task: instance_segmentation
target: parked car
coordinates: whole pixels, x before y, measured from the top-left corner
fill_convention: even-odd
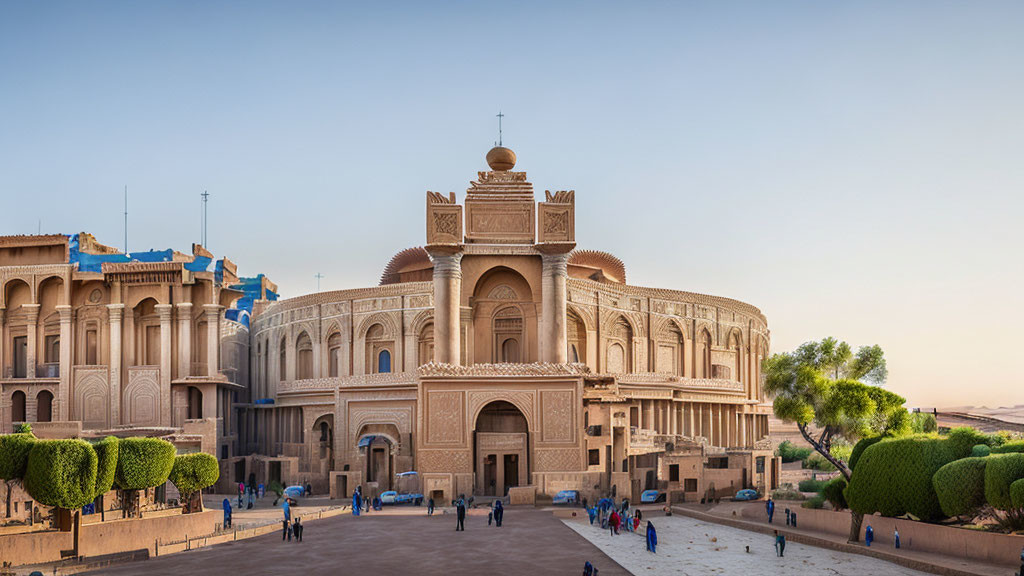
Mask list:
[[[742,489],[737,492],[733,500],[742,501],[756,500],[760,497],[757,491],[753,489]]]
[[[657,490],[646,490],[641,493],[641,503],[660,503],[666,501],[666,496],[664,492],[660,492]]]
[[[557,493],[553,499],[553,504],[563,504],[574,505],[580,502],[579,492],[576,490],[562,490]]]
[[[417,506],[421,505],[424,498],[423,494],[418,492],[418,474],[414,471],[410,471],[396,474],[396,486],[400,490],[392,490],[383,492],[380,496],[382,504],[413,504]]]

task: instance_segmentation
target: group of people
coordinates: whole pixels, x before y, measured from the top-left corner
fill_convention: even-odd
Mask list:
[[[639,530],[643,515],[640,509],[631,510],[628,499],[624,499],[618,508],[610,498],[603,498],[592,507],[586,507],[591,526],[597,523],[601,529],[608,529],[612,536],[619,534],[620,527],[624,532],[635,532]],[[652,523],[648,521],[646,527],[647,550],[656,554],[657,536],[656,531]]]

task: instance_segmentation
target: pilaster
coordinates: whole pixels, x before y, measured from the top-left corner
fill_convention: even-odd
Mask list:
[[[566,287],[568,254],[563,252],[542,253],[542,292],[543,322],[541,343],[543,347],[541,357],[542,361],[557,363],[565,363],[567,359],[566,299]]]
[[[160,344],[160,426],[171,426],[171,382],[172,360],[171,346],[172,340],[172,314],[173,306],[169,304],[158,304],[154,307],[159,316],[161,345]]]
[[[222,306],[214,304],[207,304],[203,306],[206,316],[208,333],[207,340],[207,375],[210,377],[216,377],[219,373],[220,328],[220,321]]]
[[[60,322],[60,340],[59,373],[60,380],[57,397],[57,405],[54,411],[54,420],[65,421],[70,420],[70,408],[69,395],[72,372],[72,353],[74,345],[72,341],[73,335],[73,308],[68,305],[58,305],[56,308],[59,314]]]
[[[109,380],[110,384],[109,417],[109,424],[112,428],[120,423],[120,406],[122,371],[122,320],[124,309],[124,304],[107,304],[109,319],[110,340],[109,353]]]
[[[27,378],[32,379],[36,378],[36,368],[38,328],[38,319],[40,308],[40,304],[27,304],[22,307],[25,311],[28,317],[27,330],[27,343],[26,366]]]
[[[192,322],[192,312],[193,304],[190,302],[183,302],[175,305],[178,322],[178,357],[177,368],[178,372],[177,377],[180,378],[191,376],[192,340],[191,330]]]

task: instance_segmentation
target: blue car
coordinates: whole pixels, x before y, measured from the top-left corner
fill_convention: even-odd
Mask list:
[[[416,490],[418,483],[418,476],[416,471],[410,471],[396,474],[396,483],[400,490],[392,490],[381,493],[380,498],[382,504],[412,504],[418,506],[422,503],[424,496]]]
[[[656,503],[665,502],[666,498],[666,494],[657,490],[646,490],[641,493],[641,503]]]
[[[553,500],[553,504],[575,504],[580,502],[579,492],[576,490],[562,490],[557,493]]]
[[[741,501],[745,501],[756,500],[760,497],[757,491],[752,489],[742,489],[735,494],[734,500]]]

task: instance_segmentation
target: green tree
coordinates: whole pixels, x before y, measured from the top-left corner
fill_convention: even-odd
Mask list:
[[[848,482],[852,474],[848,465],[831,454],[832,444],[841,437],[851,441],[859,438],[904,432],[909,424],[909,415],[903,406],[905,399],[880,387],[887,377],[886,361],[879,346],[864,346],[854,353],[848,344],[826,337],[822,342],[808,342],[789,353],[775,354],[764,361],[765,392],[774,397],[774,413],[782,420],[796,423],[801,434],[811,447],[834,466]],[[851,511],[850,541],[858,541],[862,515]],[[817,426],[818,432],[812,434],[811,425]]]
[[[89,443],[78,439],[38,440],[32,443],[24,479],[25,489],[33,499],[45,505],[55,507],[59,524],[62,530],[73,530],[73,552],[78,556],[81,518],[80,508],[94,500],[95,496],[98,459],[96,452]]]
[[[105,521],[105,494],[112,489],[117,467],[120,440],[113,436],[108,436],[92,444],[98,458],[98,462],[95,499],[99,500],[98,506],[101,517]]]
[[[11,500],[13,488],[16,484],[21,483],[26,471],[29,453],[35,440],[33,435],[26,433],[18,433],[0,436],[0,479],[4,480],[7,489],[6,496],[6,517],[11,517]]]
[[[176,456],[169,478],[171,482],[175,485],[181,494],[185,513],[190,513],[196,511],[202,511],[202,502],[200,497],[197,509],[193,510],[192,499],[193,494],[216,483],[219,477],[219,465],[215,457],[209,454],[202,452]]]
[[[156,438],[131,437],[119,441],[117,464],[114,483],[122,493],[122,511],[125,516],[133,516],[135,512],[136,491],[162,485],[167,481],[174,463],[176,448],[169,442]]]

